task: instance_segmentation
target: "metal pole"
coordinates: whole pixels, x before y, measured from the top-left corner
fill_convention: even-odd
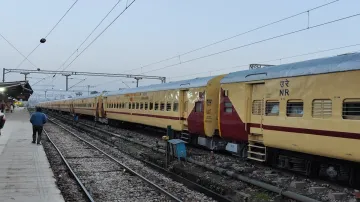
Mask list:
[[[66,77],[66,91],[68,91],[68,79],[69,75],[64,76]]]
[[[88,95],[89,97],[89,93],[90,85],[88,85]]]
[[[3,68],[3,82],[5,82],[5,68]]]
[[[45,91],[45,98],[47,98],[47,91]]]
[[[141,77],[137,77],[133,78],[136,79],[136,88],[137,86],[138,88],[139,80],[143,78]]]

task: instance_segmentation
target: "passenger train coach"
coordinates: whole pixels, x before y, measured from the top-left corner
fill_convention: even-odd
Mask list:
[[[75,113],[94,117],[96,121],[106,122],[112,125],[123,123],[133,123],[165,129],[170,124],[175,131],[178,137],[194,144],[202,145],[214,150],[227,150],[243,157],[258,161],[267,162],[278,167],[288,169],[310,175],[319,175],[353,183],[360,182],[360,93],[359,89],[360,67],[360,53],[355,53],[257,69],[240,71],[228,74],[128,89],[87,97],[52,101],[39,103],[39,107],[66,113]]]

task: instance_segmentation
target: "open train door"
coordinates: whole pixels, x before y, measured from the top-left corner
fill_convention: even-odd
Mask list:
[[[73,114],[75,113],[74,106],[73,102],[70,102],[70,113]]]
[[[251,103],[250,102],[248,106],[249,111],[248,111],[250,118],[249,122],[250,124],[248,152],[248,158],[254,160],[264,162],[266,159],[266,148],[263,143],[263,130],[264,110],[265,106],[264,102],[266,90],[265,83],[256,83],[254,84],[250,84],[252,88],[250,99]]]
[[[100,96],[95,99],[97,99],[96,104],[96,117],[97,121],[104,123],[107,123],[106,115],[104,107],[104,97],[102,96]]]
[[[181,108],[181,112],[183,123],[183,129],[184,131],[188,131],[188,123],[187,119],[189,114],[188,110],[189,108],[189,103],[187,93],[188,95],[188,90],[182,90],[181,93],[182,98],[183,102],[182,102],[183,104]]]
[[[180,112],[182,123],[182,131],[180,137],[183,141],[188,142],[190,141],[191,137],[188,130],[188,118],[189,114],[191,111],[189,113],[189,102],[188,95],[188,91],[187,89],[185,90],[181,90],[180,93],[182,103],[181,101],[180,104]]]

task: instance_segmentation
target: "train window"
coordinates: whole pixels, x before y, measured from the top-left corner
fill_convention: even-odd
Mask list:
[[[160,110],[163,111],[165,110],[165,105],[162,101],[160,104]]]
[[[312,107],[312,117],[317,118],[328,118],[332,116],[332,100],[328,99],[316,99],[318,100],[313,100]]]
[[[195,103],[195,112],[202,112],[203,111],[202,108],[202,102],[199,101]]]
[[[148,110],[148,102],[145,102],[144,106],[145,108],[143,109]]]
[[[266,116],[278,116],[279,114],[279,102],[277,101],[266,101],[265,112]]]
[[[224,105],[224,111],[227,113],[232,113],[233,112],[232,107],[233,106],[231,102],[225,102]]]
[[[176,112],[178,111],[178,105],[180,105],[176,102],[174,103],[173,104],[173,111]]]
[[[139,103],[136,103],[136,109],[139,109]]]
[[[159,105],[156,101],[155,105],[154,110],[158,110],[159,109]]]
[[[287,116],[292,117],[302,117],[303,115],[303,101],[301,100],[288,100],[287,105]]]
[[[144,108],[144,104],[142,103],[140,103],[140,109],[143,109]]]
[[[153,103],[151,101],[149,105],[149,110],[153,110]]]
[[[166,111],[171,111],[171,103],[167,103],[166,106]]]
[[[263,113],[263,100],[254,100],[252,106],[252,114],[255,115],[262,115]]]
[[[132,105],[132,109],[135,109],[135,103],[133,101]]]
[[[343,119],[349,119],[360,120],[360,99],[345,99],[343,102],[343,115],[342,113]]]

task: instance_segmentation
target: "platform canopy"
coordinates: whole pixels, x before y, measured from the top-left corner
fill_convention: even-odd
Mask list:
[[[0,92],[1,98],[6,100],[10,98],[14,98],[18,100],[22,99],[23,101],[27,101],[33,92],[33,91],[28,81],[15,81],[11,82],[0,82]]]

